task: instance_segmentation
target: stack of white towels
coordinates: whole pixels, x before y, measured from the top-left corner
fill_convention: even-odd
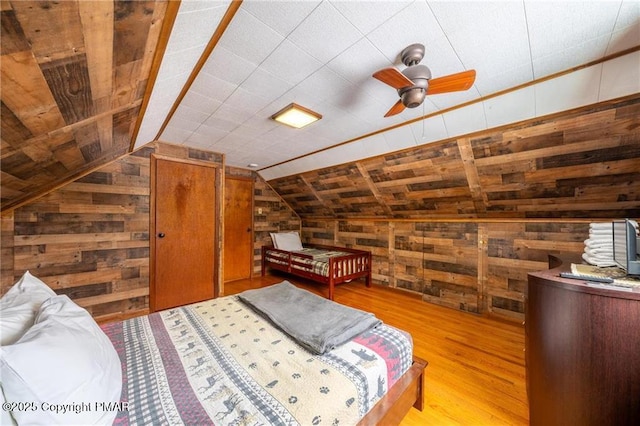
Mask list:
[[[584,241],[585,246],[582,258],[588,263],[600,267],[616,266],[613,257],[613,228],[611,222],[605,222],[603,223],[590,223],[589,238]]]

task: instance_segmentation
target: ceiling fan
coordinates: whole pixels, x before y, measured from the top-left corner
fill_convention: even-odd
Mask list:
[[[406,67],[402,72],[392,67],[383,69],[374,73],[373,77],[391,86],[396,89],[400,98],[384,116],[387,117],[395,115],[401,112],[406,108],[414,108],[422,104],[426,95],[468,90],[475,82],[476,70],[470,70],[433,79],[429,67],[418,64],[424,57],[425,49],[424,45],[417,43],[407,46],[401,53],[401,58]]]

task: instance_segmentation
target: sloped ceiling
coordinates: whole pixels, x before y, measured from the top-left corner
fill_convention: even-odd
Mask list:
[[[167,6],[166,2],[122,1],[2,1],[1,67],[2,101],[2,142],[1,149],[2,205],[4,209],[49,189],[128,152],[145,93]]]
[[[474,2],[448,1],[253,1],[174,1],[2,1],[2,207],[3,211],[154,139],[224,153],[227,164],[245,168],[251,163],[268,180],[425,143],[640,91],[640,3],[634,0],[579,2],[552,1]],[[417,41],[426,45],[425,62],[436,77],[471,69],[478,71],[475,85],[468,91],[428,97],[422,106],[385,119],[383,115],[397,99],[395,90],[370,77],[376,70],[393,65],[402,69],[398,56],[402,48]],[[268,117],[292,101],[322,113],[324,119],[299,131],[276,124]],[[571,79],[548,85],[547,79],[571,70]],[[585,64],[596,64],[605,58],[614,66],[593,65],[588,72],[582,71]],[[530,89],[537,82],[543,89]]]

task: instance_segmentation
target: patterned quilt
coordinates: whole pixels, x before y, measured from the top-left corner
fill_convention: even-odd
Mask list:
[[[358,422],[412,364],[412,342],[409,334],[384,324],[323,355],[312,355],[245,305],[235,296],[228,296],[120,322],[103,325],[103,329],[112,341],[121,359],[123,368],[123,388],[121,401],[126,402],[127,411],[119,412],[114,425],[179,424],[254,425],[350,425]]]
[[[291,267],[300,269],[309,270],[315,274],[321,276],[328,276],[329,270],[329,258],[334,257],[347,255],[347,252],[323,250],[324,249],[304,248],[303,249],[295,252],[291,252],[292,260],[294,257],[297,262],[310,266],[308,268],[303,268],[294,264]],[[283,253],[271,252],[272,261],[287,264],[288,255]],[[295,257],[296,253],[312,256],[312,259],[301,257]],[[283,258],[281,262],[275,259],[276,257]]]

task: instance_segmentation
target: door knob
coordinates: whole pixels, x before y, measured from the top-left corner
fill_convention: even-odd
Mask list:
[[[165,236],[165,234],[161,232],[161,233],[158,234],[159,239],[160,238],[164,238]]]
[[[251,227],[247,228],[246,232],[251,232],[251,228],[249,228]]]

